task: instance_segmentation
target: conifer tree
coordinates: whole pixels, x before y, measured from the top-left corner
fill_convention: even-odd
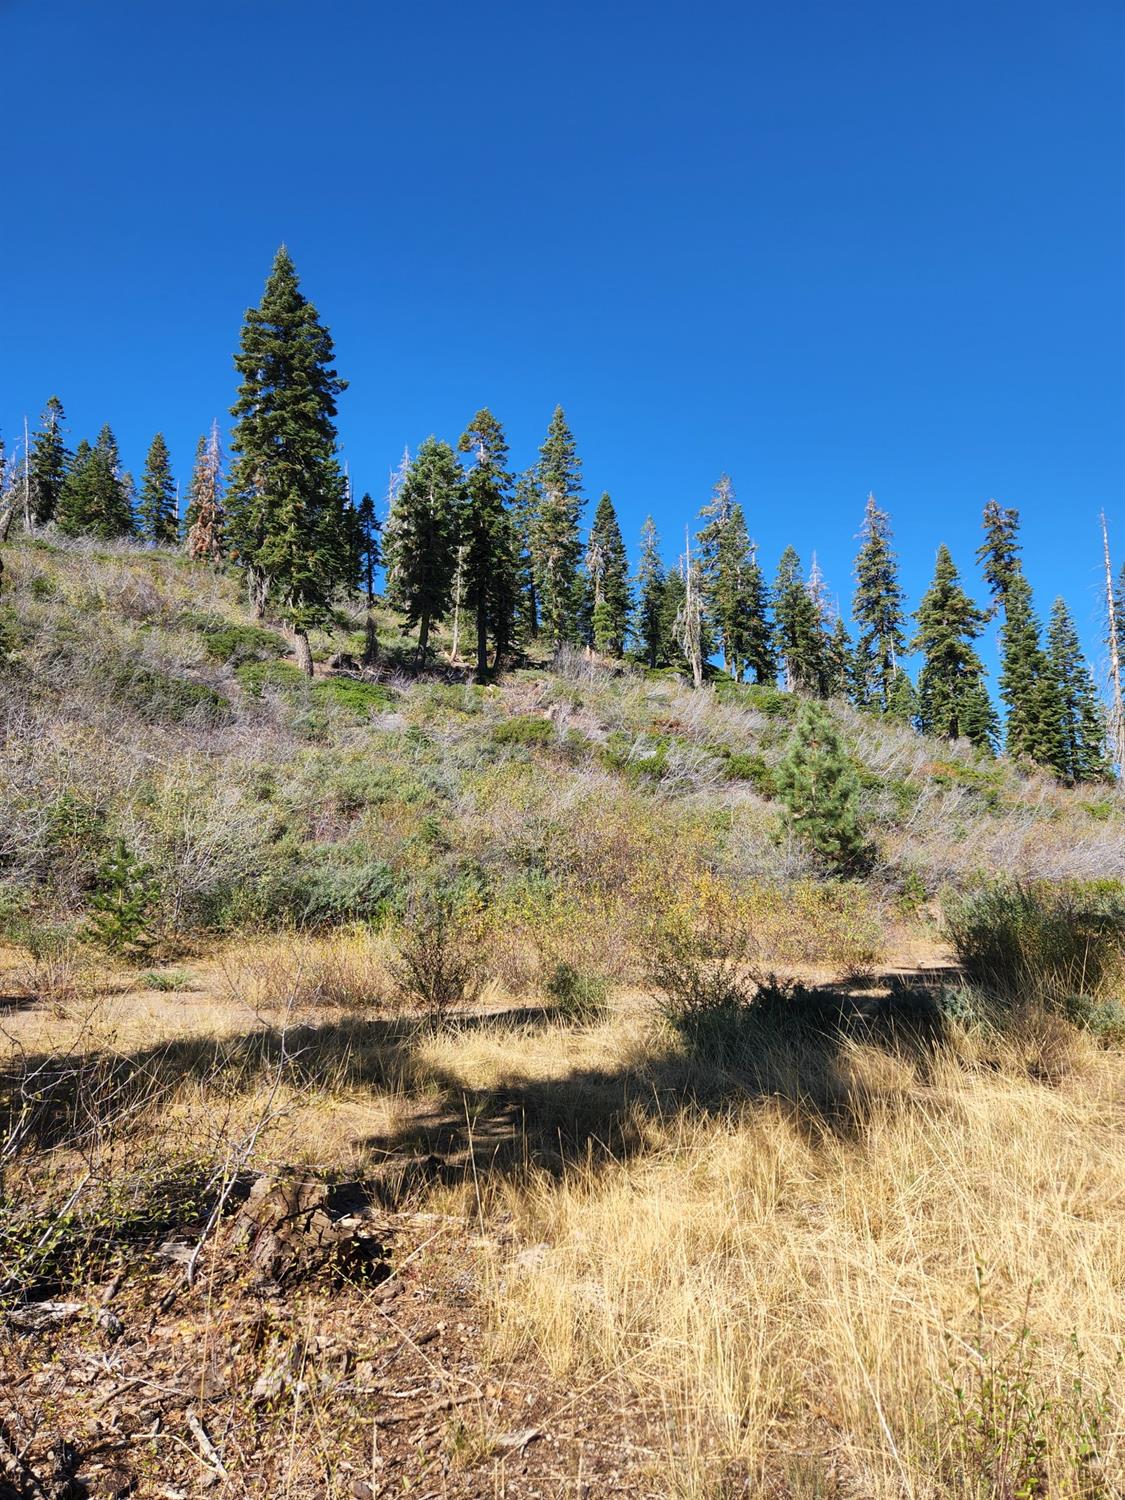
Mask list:
[[[542,495],[533,538],[533,553],[541,631],[556,649],[576,637],[580,599],[579,564],[582,553],[580,531],[581,509],[581,464],[562,407],[557,405],[540,455],[537,476]]]
[[[872,702],[883,714],[888,711],[891,691],[894,685],[898,658],[905,649],[904,592],[899,582],[897,558],[892,548],[889,516],[877,506],[874,494],[869,492],[860,534],[861,544],[855,563],[856,588],[852,610],[858,633],[855,647],[857,702],[862,706]]]
[[[685,582],[681,565],[666,569],[661,588],[660,615],[660,644],[658,664],[687,668],[689,664],[680,643],[678,626],[685,599]]]
[[[1040,643],[1040,625],[1034,611],[1030,586],[1022,572],[1017,571],[1006,584],[1005,620],[1000,633],[1002,666],[999,682],[1000,695],[1007,709],[1006,730],[1006,750],[1014,757],[1023,756],[1045,767],[1056,766],[1062,758],[1061,729],[1061,708],[1057,686]]]
[[[986,503],[983,514],[984,543],[977,550],[976,559],[982,568],[993,602],[989,618],[994,617],[1000,608],[1006,608],[1009,589],[1013,580],[1020,572],[1018,532],[1019,515],[1017,510],[1003,507],[993,498]]]
[[[58,396],[52,395],[48,400],[40,420],[41,424],[32,446],[29,463],[32,513],[35,524],[44,525],[55,519],[62,487],[66,474],[68,456],[64,441],[62,426],[64,411]]]
[[[659,539],[653,519],[649,516],[642,527],[640,554],[635,584],[636,606],[631,632],[651,670],[659,664],[663,642],[663,629],[665,572],[659,549]]]
[[[463,547],[462,570],[465,606],[473,611],[476,622],[476,681],[484,683],[488,674],[488,641],[490,634],[499,648],[511,640],[515,605],[515,563],[512,532],[505,504],[512,480],[506,469],[508,449],[501,425],[486,408],[477,413],[459,441],[459,451],[473,454],[474,460],[464,487],[464,502],[461,508],[459,541]]]
[[[451,447],[431,436],[422,444],[395,495],[391,512],[384,530],[384,560],[386,571],[386,591],[389,602],[404,615],[406,630],[418,629],[418,661],[424,664],[428,652],[430,627],[445,618],[449,611],[457,557],[459,512],[462,501],[463,476]]]
[[[358,580],[363,589],[368,609],[374,605],[374,585],[375,571],[380,562],[379,543],[380,524],[377,518],[373,499],[369,492],[364,492],[356,511],[356,559]]]
[[[832,718],[820,703],[807,701],[801,704],[787,751],[775,773],[778,794],[786,809],[785,821],[789,829],[804,839],[821,858],[842,874],[861,868],[867,861],[870,848],[862,830],[859,813],[859,783],[854,764],[845,751]]]
[[[965,594],[949,550],[943,543],[938,549],[934,577],[914,616],[918,627],[910,649],[925,654],[918,682],[918,720],[923,732],[951,739],[966,737],[979,748],[991,748],[995,733],[995,717],[984,686],[984,667],[972,644],[983,630],[987,617]]]
[[[217,419],[213,420],[210,436],[199,438],[189,494],[189,503],[184,520],[186,549],[193,559],[217,562],[224,552],[224,523],[222,487],[222,452]]]
[[[776,642],[787,690],[798,690],[813,694],[822,693],[825,672],[823,631],[819,603],[801,576],[800,557],[791,545],[782,554],[774,587],[774,611]]]
[[[918,699],[912,680],[904,668],[898,666],[891,687],[886,714],[887,718],[895,722],[913,727],[918,717]]]
[[[175,544],[178,534],[178,519],[175,486],[171,471],[169,452],[163,434],[156,433],[147,454],[138,509],[141,536],[155,545],[171,546]]]
[[[628,574],[628,560],[624,542],[613,504],[608,493],[603,493],[596,510],[587,546],[586,568],[591,590],[591,632],[594,648],[601,654],[619,658],[623,655],[632,603]]]
[[[778,670],[777,656],[774,647],[774,630],[769,617],[769,589],[757,557],[756,545],[748,537],[739,576],[738,653],[744,672],[751,672],[757,684],[775,684]],[[732,518],[732,552],[742,551],[741,537],[745,532],[745,521],[740,507],[736,505]]]
[[[299,665],[308,676],[313,672],[308,630],[332,622],[332,599],[338,587],[348,585],[352,560],[346,512],[345,482],[336,457],[336,397],[346,386],[333,368],[334,348],[330,333],[300,289],[293,261],[283,245],[277,253],[259,307],[247,310],[235,366],[243,380],[232,413],[236,418],[231,447],[237,455],[227,498],[226,533],[232,555],[245,572],[251,600],[260,617],[272,606],[293,632]]]
[[[733,484],[728,474],[722,473],[716,483],[711,500],[700,512],[700,519],[705,523],[697,534],[697,543],[703,602],[725,670],[737,677],[736,650],[739,576],[737,559],[732,555],[730,531],[735,503]]]
[[[1082,652],[1076,627],[1064,600],[1055,598],[1047,636],[1047,661],[1055,686],[1059,716],[1059,753],[1054,768],[1062,778],[1074,783],[1104,780],[1112,773],[1108,746],[1108,723],[1091,673]]]
[[[856,674],[854,653],[850,637],[842,615],[836,614],[833,628],[827,639],[824,654],[824,696],[848,700],[854,695]]]
[[[60,491],[57,510],[58,527],[64,534],[74,536],[85,534],[105,539],[111,539],[132,534],[133,524],[129,493],[122,474],[116,440],[109,426],[104,425],[93,448],[84,440],[80,443]]]
[[[535,469],[523,473],[517,482],[512,504],[512,519],[517,567],[517,602],[516,619],[518,634],[523,641],[533,641],[539,634],[539,614],[534,557],[534,545],[537,532],[542,496]]]

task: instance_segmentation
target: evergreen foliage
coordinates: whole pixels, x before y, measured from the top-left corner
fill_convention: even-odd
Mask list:
[[[93,448],[84,440],[80,443],[60,490],[57,509],[57,519],[60,530],[69,536],[88,535],[108,539],[130,535],[134,528],[128,487],[122,474],[116,440],[109,426],[104,425]]]
[[[1053,767],[1062,778],[1074,783],[1104,780],[1111,774],[1107,721],[1093,678],[1082,652],[1073,619],[1064,601],[1058,597],[1053,604],[1047,636],[1047,661],[1057,697],[1059,717],[1058,755]]]
[[[608,493],[603,493],[596,510],[586,552],[586,568],[590,586],[592,643],[599,653],[619,658],[623,655],[632,604],[626,548],[613,504]]]
[[[965,737],[980,748],[993,748],[997,730],[996,717],[984,686],[984,667],[972,644],[981,634],[987,617],[962,590],[958,573],[948,548],[943,544],[938,549],[934,578],[914,616],[918,627],[910,648],[925,655],[918,682],[918,720],[923,732],[951,739]]]
[[[984,542],[977,550],[976,559],[981,566],[993,600],[990,615],[994,616],[1001,607],[1006,608],[1010,586],[1020,571],[1018,532],[1019,515],[1017,510],[1003,507],[993,498],[986,503],[983,514]]]
[[[892,548],[889,516],[877,506],[872,492],[868,496],[860,535],[861,543],[855,566],[856,590],[853,602],[853,618],[857,626],[855,674],[856,698],[861,707],[872,703],[882,712],[888,712],[891,693],[895,683],[897,660],[905,649],[904,591],[899,583],[897,558]]]
[[[854,697],[856,685],[856,662],[851,640],[842,616],[836,615],[833,628],[827,639],[824,654],[824,688],[826,696],[845,700]]]
[[[831,716],[821,703],[806,700],[802,702],[787,750],[775,773],[777,792],[786,809],[785,822],[788,828],[806,841],[825,862],[841,873],[855,871],[866,862],[870,850],[861,826],[859,814],[859,782],[853,762],[844,749]]]
[[[460,512],[459,539],[462,550],[462,585],[465,606],[473,612],[476,623],[476,680],[482,683],[488,679],[488,641],[490,634],[497,646],[497,662],[513,637],[517,590],[514,530],[505,504],[512,481],[506,469],[508,449],[501,425],[486,408],[477,413],[459,441],[459,451],[473,454],[474,461],[464,486],[464,499]]]
[[[557,405],[540,456],[537,477],[542,494],[535,522],[532,547],[541,631],[556,648],[577,638],[580,603],[579,564],[582,552],[580,531],[581,509],[581,464],[562,407]]]
[[[654,669],[660,662],[664,640],[664,613],[665,571],[659,548],[659,537],[653,520],[650,516],[645,519],[641,534],[641,549],[635,584],[636,605],[632,626],[632,635],[637,642],[648,666]]]
[[[542,494],[534,468],[521,475],[516,485],[511,511],[515,542],[517,599],[516,608],[516,626],[519,639],[526,641],[532,641],[538,636],[540,624],[534,558],[534,548],[542,499]]]
[[[918,715],[918,698],[912,680],[904,668],[898,666],[891,686],[886,713],[887,717],[895,722],[911,727],[915,726]]]
[[[431,625],[443,619],[449,611],[457,556],[459,513],[462,500],[463,476],[451,447],[431,436],[422,444],[396,492],[384,533],[387,602],[403,613],[406,630],[418,629],[418,659],[426,661]]]
[[[178,536],[178,520],[175,484],[171,473],[170,456],[163,434],[156,433],[147,454],[138,509],[139,530],[143,537],[155,545],[174,545]]]
[[[781,557],[773,591],[776,647],[787,688],[813,694],[822,694],[825,677],[824,642],[819,603],[801,576],[800,558],[793,546],[787,546]]]
[[[300,666],[312,675],[307,630],[332,622],[332,597],[339,586],[349,584],[352,556],[346,512],[346,488],[336,457],[336,397],[346,386],[333,368],[334,342],[314,307],[301,292],[294,264],[283,245],[276,255],[260,306],[247,311],[235,365],[243,380],[232,413],[236,419],[231,446],[237,456],[227,498],[226,536],[233,556],[245,572],[252,601],[259,616],[272,606],[295,632]]]
[[[65,480],[69,455],[65,447],[62,424],[65,415],[61,401],[53,394],[48,400],[41,417],[40,427],[32,444],[29,461],[32,517],[36,525],[44,525],[55,519],[63,484]]]
[[[1030,585],[1020,570],[1007,582],[1004,624],[1000,632],[1002,665],[999,681],[1000,695],[1006,707],[1006,750],[1014,757],[1023,756],[1043,766],[1056,767],[1063,759],[1061,736],[1061,709],[1056,683],[1040,644],[1040,625],[1034,611]]]
[[[89,920],[90,937],[111,953],[124,956],[143,954],[153,943],[150,926],[159,891],[150,867],[139,862],[129,852],[120,838],[97,872],[95,891],[90,902],[92,914]]]
[[[355,561],[356,577],[364,592],[368,609],[374,604],[374,585],[375,571],[380,562],[379,538],[380,524],[376,515],[374,503],[371,494],[365,491],[355,512]]]

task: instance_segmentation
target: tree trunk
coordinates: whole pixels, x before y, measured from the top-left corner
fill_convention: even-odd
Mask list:
[[[298,666],[302,673],[311,679],[313,675],[313,663],[311,649],[307,633],[301,629],[294,632],[295,652]]]
[[[375,623],[369,614],[365,624],[365,644],[363,656],[363,667],[372,667],[378,664],[379,657],[379,648]]]
[[[417,656],[420,664],[424,665],[427,653],[430,622],[429,610],[421,615],[419,626],[419,635]]]
[[[477,615],[477,625],[476,666],[475,677],[478,684],[486,683],[488,676],[487,633],[487,618],[483,608],[478,608]]]

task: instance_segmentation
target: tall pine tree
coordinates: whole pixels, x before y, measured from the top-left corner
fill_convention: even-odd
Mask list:
[[[618,658],[623,655],[632,604],[626,549],[614,507],[608,493],[603,493],[596,510],[587,546],[586,567],[591,589],[591,624],[593,645],[599,653]]]
[[[542,494],[533,537],[533,554],[541,631],[556,649],[577,637],[580,596],[579,564],[582,553],[580,528],[581,516],[581,463],[561,405],[556,407],[540,456],[537,477]]]
[[[882,713],[888,712],[899,658],[905,649],[904,592],[899,582],[897,558],[892,548],[889,516],[877,506],[874,494],[869,493],[860,535],[861,543],[855,566],[856,586],[852,614],[857,627],[855,680],[857,702],[862,706],[872,703]]]
[[[799,690],[813,695],[822,693],[825,675],[823,622],[819,602],[801,576],[801,561],[795,549],[788,545],[781,556],[773,593],[776,646],[787,690]]]
[[[459,441],[459,451],[474,455],[464,489],[464,502],[460,514],[459,540],[462,547],[462,584],[465,607],[473,611],[476,623],[476,680],[482,684],[488,677],[488,641],[490,634],[497,645],[497,657],[511,639],[516,600],[514,535],[505,504],[512,480],[506,469],[508,449],[501,425],[486,408],[478,411]]]
[[[923,732],[950,739],[965,737],[980,748],[992,749],[996,731],[996,718],[984,686],[984,667],[972,644],[980,636],[988,616],[966,596],[949,550],[943,543],[938,549],[934,577],[914,616],[918,629],[909,649],[922,652],[925,658],[918,679],[918,720]]]
[[[635,582],[636,605],[632,626],[632,633],[649,668],[653,669],[659,664],[664,637],[663,628],[665,580],[665,571],[659,548],[659,539],[653,519],[650,515],[643,524],[638,569]]]
[[[139,529],[142,536],[154,545],[171,546],[177,541],[179,519],[177,514],[176,491],[171,469],[169,452],[163,434],[156,433],[147,454],[138,508]]]
[[[272,607],[293,632],[299,665],[308,676],[313,669],[308,630],[331,623],[335,590],[348,583],[352,559],[347,519],[345,482],[336,457],[336,398],[346,385],[333,368],[334,348],[330,333],[300,289],[293,261],[283,245],[277,252],[260,306],[247,311],[235,365],[241,377],[231,447],[237,456],[228,491],[226,527],[231,553],[245,572],[253,607],[260,616]]]
[[[981,566],[993,601],[990,617],[1006,606],[1010,587],[1020,570],[1018,531],[1019,516],[1017,510],[1003,507],[993,498],[984,505],[983,524],[985,540],[976,552],[976,560]]]
[[[422,444],[395,493],[392,508],[384,530],[384,555],[387,600],[404,615],[406,630],[418,629],[418,661],[426,663],[431,626],[445,618],[451,607],[454,574],[457,560],[459,515],[462,502],[463,476],[451,447],[431,436]]]
[[[1059,753],[1053,767],[1063,779],[1075,783],[1104,780],[1111,774],[1107,719],[1091,673],[1082,652],[1076,627],[1064,600],[1055,598],[1047,635],[1047,663],[1054,682],[1059,719]]]
[[[65,415],[62,404],[57,396],[51,395],[42,414],[40,426],[32,445],[29,464],[32,514],[35,524],[44,525],[55,519],[58,504],[67,469],[68,456],[64,441],[62,423]]]
[[[523,473],[517,482],[512,504],[512,520],[515,537],[517,598],[516,621],[518,636],[527,643],[538,637],[540,627],[534,551],[542,499],[542,495],[535,469]]]
[[[116,440],[108,423],[101,430],[93,448],[84,439],[79,445],[60,491],[57,510],[58,527],[66,536],[89,535],[104,539],[112,539],[130,535],[134,529],[128,485],[122,472]]]
[[[1006,750],[1013,757],[1024,757],[1044,767],[1055,767],[1063,757],[1061,738],[1061,709],[1057,685],[1041,646],[1041,627],[1034,610],[1030,585],[1021,571],[1017,571],[1007,583],[1005,599],[1005,619],[1000,634],[1002,667],[999,682],[1000,695],[1006,707]]]

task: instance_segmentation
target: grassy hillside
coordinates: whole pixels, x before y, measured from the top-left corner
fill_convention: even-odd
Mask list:
[[[362,615],[314,644],[316,678],[301,679],[279,634],[247,617],[234,579],[165,553],[35,541],[5,550],[0,744],[0,1495],[285,1496],[348,1500],[397,1495],[931,1500],[1044,1495],[1106,1500],[1125,1491],[1125,1407],[1119,1331],[1125,1324],[1125,981],[1125,816],[1116,791],[1077,790],[831,705],[856,771],[874,860],[863,878],[833,878],[785,828],[774,775],[791,735],[795,699],[719,681],[697,694],[675,679],[578,657],[531,663],[480,689],[452,665],[418,678],[392,616],[379,611],[381,667],[365,676],[327,663],[363,646]]]

